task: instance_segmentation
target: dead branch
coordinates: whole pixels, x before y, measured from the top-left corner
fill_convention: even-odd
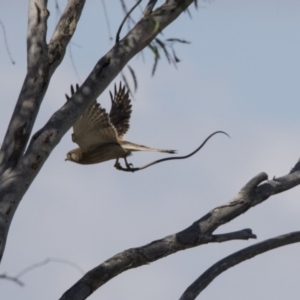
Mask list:
[[[300,242],[300,231],[296,231],[298,232],[293,232],[270,239],[264,241],[243,249],[232,254],[219,261],[208,269],[190,285],[180,298],[180,300],[194,300],[215,278],[225,271],[235,266],[240,263],[271,250],[287,245],[295,243]]]
[[[278,193],[283,192],[300,184],[300,178],[299,163],[297,163],[290,173],[277,179],[265,182],[268,178],[267,174],[262,172],[251,179],[230,202],[215,208],[187,228],[177,233],[151,243],[142,247],[129,249],[122,252],[109,259],[90,271],[84,276],[67,291],[63,295],[59,300],[65,300],[74,299],[78,300],[85,299],[92,293],[108,281],[119,274],[127,270],[141,266],[152,262],[182,250],[208,243],[226,241],[237,239],[242,239],[257,238],[250,229],[245,229],[241,231],[228,234],[215,235],[211,234],[218,228],[234,219],[247,211],[251,208],[261,203],[273,195]]]
[[[209,243],[219,243],[234,240],[244,240],[256,238],[250,229],[246,229],[225,234],[212,235],[210,234],[202,234],[199,232],[187,230],[166,237],[141,247],[128,249],[112,257],[90,271],[85,275],[67,291],[63,295],[59,300],[69,300],[73,299],[80,300],[86,299],[90,295],[97,289],[116,276],[127,270],[145,265],[185,249]]]
[[[36,263],[35,263],[24,269],[15,276],[9,276],[5,274],[0,274],[0,279],[4,279],[12,281],[21,286],[24,286],[24,283],[19,279],[22,277],[26,274],[49,263],[53,262],[58,263],[65,264],[70,266],[77,270],[82,274],[84,274],[85,273],[83,269],[79,266],[73,262],[65,259],[55,258],[48,258],[43,261]]]
[[[0,274],[0,279],[2,279],[10,281],[15,283],[20,286],[24,286],[24,283],[17,278],[15,277],[9,276],[5,274]]]

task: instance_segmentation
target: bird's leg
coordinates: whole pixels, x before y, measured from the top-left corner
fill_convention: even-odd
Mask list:
[[[119,162],[119,158],[117,158],[114,166],[116,169],[121,170],[122,168]]]
[[[133,164],[132,163],[128,163],[126,157],[124,157],[125,164],[128,170],[129,168],[129,170],[133,169]]]
[[[114,166],[116,169],[125,171],[127,170],[131,170],[129,171],[133,170],[133,164],[127,162],[126,158],[124,157],[126,168],[123,168],[120,163],[119,160],[119,158],[117,158]]]

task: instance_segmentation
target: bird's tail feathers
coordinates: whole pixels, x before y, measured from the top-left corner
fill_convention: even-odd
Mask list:
[[[125,141],[122,141],[121,144],[124,149],[131,151],[143,151],[158,152],[174,154],[176,153],[176,150],[161,149],[153,148],[142,145],[140,145]]]

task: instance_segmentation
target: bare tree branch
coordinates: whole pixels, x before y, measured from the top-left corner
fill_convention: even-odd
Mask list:
[[[3,279],[11,281],[19,285],[20,286],[24,286],[24,283],[19,280],[18,278],[9,276],[5,274],[0,274],[0,279]]]
[[[133,57],[151,43],[160,32],[173,21],[195,1],[191,0],[170,0],[156,10],[152,11],[157,1],[149,1],[146,9],[150,7],[151,13],[147,13],[125,37],[120,42],[118,37],[123,23],[118,32],[116,45],[104,56],[100,59],[91,73],[79,89],[61,109],[54,113],[44,127],[34,134],[24,155],[37,114],[51,77],[53,73],[64,57],[67,46],[74,32],[85,2],[77,0],[70,0],[58,24],[49,44],[46,43],[47,23],[48,13],[45,0],[31,0],[29,8],[28,43],[28,72],[0,152],[0,260],[2,257],[10,224],[20,201],[56,145],[83,112],[106,88],[129,61]],[[250,229],[246,229],[236,232],[216,235],[212,234],[217,228],[249,210],[275,194],[283,192],[300,184],[300,162],[298,162],[289,174],[269,181],[266,173],[260,173],[247,183],[233,200],[212,210],[204,216],[182,231],[151,243],[142,247],[129,249],[109,259],[89,272],[64,294],[61,299],[86,299],[91,293],[111,279],[124,271],[152,262],[182,250],[208,243],[255,238]],[[263,242],[267,244],[260,248],[262,243],[250,247],[240,251],[238,257],[231,256],[209,274],[211,282],[216,274],[240,262],[238,258],[247,259],[266,251],[281,246],[282,237],[278,237],[274,242],[270,243],[274,239]],[[289,234],[287,243],[299,242],[299,232]],[[157,39],[169,62],[173,60],[163,42]],[[12,280],[8,276],[2,275],[5,279]],[[28,270],[18,275],[19,277],[29,271]],[[31,268],[40,267],[41,263]],[[175,62],[178,59],[174,53]],[[200,290],[198,284],[195,290]],[[204,285],[203,280],[199,284]],[[196,292],[192,287],[192,293]]]
[[[300,172],[297,171],[284,176],[277,179],[265,182],[268,178],[267,174],[262,172],[249,181],[241,190],[233,200],[226,204],[218,207],[214,209],[198,221],[201,228],[200,230],[204,233],[208,232],[212,232],[218,228],[221,225],[231,221],[231,220],[244,213],[251,208],[263,202],[271,196],[288,190],[300,184]]]
[[[131,22],[133,26],[134,24],[135,26],[136,22],[130,15],[131,14],[128,14],[128,10],[126,5],[125,0],[120,0],[121,5],[124,13],[126,15],[128,15],[127,21],[128,28],[128,32],[131,28]]]
[[[235,240],[246,240],[256,237],[249,228],[243,230],[226,234],[212,235],[208,234],[204,235],[199,232],[191,232],[185,230],[179,233],[171,235],[141,247],[128,249],[112,257],[90,271],[84,276],[67,291],[63,295],[59,300],[70,300],[72,299],[81,300],[85,299],[97,289],[116,276],[127,270],[151,263],[157,260],[185,249],[209,243],[217,243]],[[183,235],[186,240],[189,240],[189,245],[182,243]],[[181,238],[178,238],[180,234]]]
[[[83,269],[79,266],[73,262],[68,260],[57,258],[47,258],[45,260],[31,265],[20,272],[15,276],[9,276],[5,274],[0,274],[0,279],[4,279],[12,281],[16,283],[21,286],[24,286],[24,283],[20,281],[20,279],[21,277],[35,269],[39,268],[51,262],[59,263],[68,265],[74,268],[80,272],[82,274],[84,274],[85,273]]]
[[[17,105],[0,153],[0,160],[2,164],[0,183],[0,260],[2,257],[9,227],[14,214],[22,198],[52,151],[61,139],[83,112],[107,87],[129,61],[133,57],[148,45],[162,30],[176,19],[194,0],[178,0],[171,3],[167,2],[153,12],[150,18],[144,18],[138,22],[134,28],[104,56],[100,59],[91,73],[80,88],[64,106],[54,114],[43,128],[34,134],[24,155],[20,158],[28,139],[41,102],[49,82],[49,78],[62,59],[65,51],[65,47],[74,32],[85,1],[70,0],[49,44],[47,67],[38,63],[37,71],[27,76]],[[7,161],[12,162],[14,167],[7,167]],[[15,144],[13,141],[13,136],[17,136]],[[36,13],[41,11],[36,9]],[[46,76],[36,76],[42,74]]]
[[[85,273],[83,269],[79,266],[73,262],[65,259],[55,258],[48,258],[43,261],[33,264],[23,270],[17,274],[14,278],[18,279],[20,278],[29,272],[37,268],[39,268],[43,266],[52,262],[64,264],[68,265],[79,271],[81,274]]]
[[[243,249],[232,254],[219,261],[207,270],[188,287],[179,300],[192,300],[196,298],[215,278],[225,271],[234,266],[256,256],[271,250],[287,245],[295,243],[300,242],[300,231],[296,232],[293,232],[270,239],[264,241]]]
[[[0,19],[0,24],[2,28],[3,32],[3,36],[6,50],[9,56],[10,60],[12,64],[15,64],[15,62],[13,58],[9,48],[6,34],[5,27],[1,20]]]
[[[147,5],[144,10],[143,15],[143,17],[148,17],[152,12],[154,7],[157,2],[157,0],[149,0],[148,4]]]
[[[134,70],[130,67],[132,66],[127,65],[128,68],[133,80],[134,86],[134,90],[136,93],[138,86],[137,80]]]
[[[268,177],[266,173],[261,173],[250,180],[230,202],[215,208],[184,230],[160,240],[155,241],[145,246],[124,251],[111,258],[90,271],[65,293],[60,300],[78,299],[86,299],[91,293],[111,279],[126,270],[144,265],[179,251],[204,244],[214,242],[226,241],[234,239],[239,239],[235,233],[225,235],[213,235],[212,233],[222,225],[227,223],[245,212],[251,208],[261,203],[273,195],[287,190],[299,184],[300,182],[300,171],[295,171],[295,167],[292,173],[274,180],[263,183]],[[244,234],[244,239],[251,238],[256,238],[250,229],[245,229],[243,233],[239,232],[239,238]],[[78,292],[78,298],[74,298]]]
[[[6,169],[10,167],[12,168],[16,165],[26,146],[40,103],[37,101],[36,96],[41,94],[40,86],[42,76],[38,76],[44,71],[42,61],[45,60],[47,50],[46,39],[47,26],[46,22],[49,15],[46,5],[47,1],[45,0],[33,0],[29,2],[28,19],[27,42],[27,74],[18,100],[5,137],[0,152],[0,174]],[[44,98],[42,94],[40,99]]]
[[[85,2],[84,0],[70,0],[67,5],[65,11],[60,20],[49,45],[46,44],[47,23],[47,19],[49,15],[46,4],[47,0],[31,0],[29,4],[29,10],[28,14],[29,20],[27,34],[27,61],[28,67],[26,76],[13,114],[0,151],[0,181],[1,181],[4,170],[9,173],[15,167],[23,153],[29,139],[40,106],[48,86],[50,78],[64,57],[66,47],[74,32]]]
[[[114,42],[118,43],[120,38],[120,33],[124,24],[125,23],[127,19],[136,7],[140,4],[142,0],[138,0],[135,5],[131,8],[129,12],[127,13],[126,14],[123,20],[120,25],[116,35],[116,41]]]
[[[8,231],[12,218],[17,207],[24,194],[35,176],[32,172],[35,168],[36,162],[41,160],[41,155],[35,153],[35,161],[25,167],[33,175],[27,182],[21,173],[24,171],[24,164],[18,164],[23,156],[24,151],[27,144],[42,101],[46,92],[51,77],[63,58],[68,44],[75,30],[85,2],[84,0],[70,0],[67,5],[63,14],[56,28],[49,44],[46,43],[47,24],[47,20],[49,13],[46,6],[47,0],[31,0],[29,4],[27,39],[27,49],[28,47],[27,60],[28,68],[24,83],[6,133],[0,152],[0,261],[1,261],[6,241]]]

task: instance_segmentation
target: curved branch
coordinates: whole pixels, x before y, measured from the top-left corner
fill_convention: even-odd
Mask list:
[[[117,32],[116,37],[115,43],[118,43],[120,39],[120,34],[123,26],[127,19],[136,7],[140,4],[142,0],[138,0],[136,3],[125,16],[119,27]]]
[[[220,226],[227,223],[268,198],[272,195],[286,190],[299,184],[300,180],[299,171],[294,172],[275,180],[263,183],[268,177],[266,173],[261,173],[254,177],[244,186],[233,200],[221,206],[215,208],[187,228],[176,234],[168,236],[163,239],[155,241],[143,247],[130,249],[118,254],[100,265],[89,272],[64,294],[60,300],[79,299],[85,299],[98,288],[117,275],[129,269],[137,267],[154,261],[182,250],[208,243],[225,241],[238,238],[237,233],[233,233],[225,235],[213,235],[212,233]],[[239,232],[239,240],[244,235],[245,238],[257,238],[248,228],[243,233]],[[77,299],[74,295],[78,295]]]
[[[279,193],[286,191],[300,184],[300,171],[296,171],[286,175],[270,181],[265,182],[268,178],[267,174],[263,172],[258,174],[247,183],[233,199],[233,200],[226,204],[215,208],[191,226],[196,229],[200,225],[200,229],[203,233],[212,232],[222,225],[229,222],[238,216],[244,213],[250,209],[266,200],[273,195]]]
[[[293,232],[270,239],[264,241],[243,249],[232,254],[219,261],[207,270],[196,280],[187,289],[183,294],[179,300],[192,300],[196,298],[215,278],[228,269],[236,265],[254,257],[261,254],[274,249],[287,245],[295,243],[300,242],[300,231],[296,232]]]
[[[115,167],[119,170],[129,172],[133,172],[142,170],[147,168],[151,166],[165,161],[174,160],[179,160],[188,158],[192,156],[198,152],[207,142],[210,138],[216,134],[220,133],[224,134],[229,137],[230,137],[226,132],[220,131],[216,131],[207,137],[201,145],[195,150],[189,154],[184,156],[178,156],[165,158],[157,160],[141,167],[133,168],[134,167],[124,168],[119,164],[116,164]]]
[[[8,54],[10,60],[13,65],[15,64],[15,62],[11,53],[7,38],[6,33],[5,27],[0,18],[0,26],[2,27],[3,35],[4,42],[7,54]]]
[[[234,240],[247,240],[256,237],[249,228],[240,231],[216,235],[202,235],[196,232],[193,234],[187,233],[186,239],[191,241],[190,246],[186,247],[178,238],[178,234],[174,234],[141,247],[128,249],[112,257],[90,271],[84,276],[61,297],[60,300],[69,300],[73,299],[80,300],[85,299],[97,289],[116,276],[127,270],[151,263],[157,260],[185,249],[198,246],[202,244],[213,243],[217,243]]]

